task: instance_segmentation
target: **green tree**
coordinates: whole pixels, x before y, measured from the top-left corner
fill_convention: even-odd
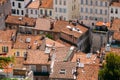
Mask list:
[[[1,69],[7,66],[9,66],[7,65],[11,62],[14,62],[14,57],[0,57],[0,67]]]
[[[102,68],[99,72],[99,79],[102,80],[120,80],[120,56],[119,56],[114,53],[111,53],[107,55],[106,58],[106,64],[104,64],[103,69]]]

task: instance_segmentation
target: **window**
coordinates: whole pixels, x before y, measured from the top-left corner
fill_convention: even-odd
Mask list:
[[[41,16],[43,14],[43,10],[41,8],[40,12]]]
[[[88,5],[88,0],[86,0],[86,5]]]
[[[92,11],[94,10],[90,9],[90,13],[94,12]]]
[[[100,9],[100,14],[102,14],[102,9]]]
[[[81,0],[81,4],[84,4],[84,0]]]
[[[117,10],[116,8],[115,13],[118,14],[118,9]]]
[[[52,11],[49,11],[50,16],[52,16]]]
[[[57,0],[55,0],[55,4],[57,5]]]
[[[111,8],[111,13],[113,13],[113,8]]]
[[[61,13],[62,12],[62,8],[59,8],[59,12]]]
[[[47,72],[47,66],[42,66],[42,72]]]
[[[31,14],[33,14],[33,10],[31,10]]]
[[[64,20],[66,20],[66,17],[64,17]]]
[[[37,10],[35,10],[35,14],[37,15]]]
[[[21,15],[24,15],[24,13],[22,9],[21,11]]]
[[[65,74],[66,70],[65,69],[61,69],[60,72],[60,74]]]
[[[17,50],[16,55],[16,56],[20,56],[19,52]]]
[[[21,8],[21,3],[18,3],[18,8]]]
[[[81,12],[83,12],[83,8],[81,6]]]
[[[105,15],[107,15],[107,10],[105,10]]]
[[[64,13],[66,13],[66,9],[62,9],[64,10]]]
[[[66,0],[64,0],[64,5],[66,5]]]
[[[30,67],[32,71],[36,71],[36,65],[30,65]]]
[[[91,0],[90,5],[94,4],[92,2],[92,0]]]
[[[19,15],[19,10],[17,10],[17,14]]]
[[[107,2],[105,2],[105,6],[107,7]]]
[[[100,2],[100,6],[103,6],[103,2],[101,0]]]
[[[86,8],[86,13],[88,13],[88,8]]]
[[[12,14],[16,14],[16,10],[14,9],[12,9]]]
[[[2,46],[2,52],[8,52],[8,47],[6,46]]]
[[[15,2],[12,2],[12,6],[15,6]]]
[[[57,12],[57,6],[55,9],[55,12]]]
[[[97,9],[95,9],[95,13],[97,14]]]
[[[98,1],[95,2],[96,6],[98,5]]]
[[[60,6],[62,3],[62,1],[60,0],[59,1]]]

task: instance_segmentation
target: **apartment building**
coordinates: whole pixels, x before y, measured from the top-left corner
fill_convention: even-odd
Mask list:
[[[30,0],[10,0],[11,2],[12,11],[12,15],[19,16],[25,16],[27,12],[26,10],[26,6],[32,1]]]
[[[11,13],[10,0],[1,0],[0,3],[0,26],[1,24],[0,29],[4,30],[2,29],[5,29],[5,19],[7,16],[7,15]]]
[[[96,22],[101,21],[107,23],[105,22],[109,22],[109,6],[111,2],[111,0],[80,0],[80,12],[79,10],[80,15],[80,19],[79,19],[81,24],[83,24],[87,26],[91,26],[90,27],[95,25]]]
[[[78,0],[53,0],[53,10],[54,14],[53,18],[55,19],[66,20],[67,21],[73,19],[77,19],[79,15],[78,12],[79,14],[78,9],[79,11],[78,7],[79,9],[78,4],[79,6]]]
[[[114,2],[110,5],[109,12],[109,17],[110,21],[111,21],[116,18],[120,18],[120,14],[119,16],[120,12],[120,2]]]

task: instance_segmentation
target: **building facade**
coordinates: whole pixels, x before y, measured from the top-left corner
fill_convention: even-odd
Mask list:
[[[80,19],[79,19],[81,24],[83,24],[87,26],[94,26],[96,22],[100,21],[104,22],[108,22],[109,20],[109,5],[111,2],[111,0],[80,0],[80,7],[79,11],[80,15]]]
[[[12,15],[19,16],[25,16],[26,14],[26,6],[32,1],[30,0],[10,0],[11,2],[12,11]]]
[[[78,0],[68,0],[70,1],[66,0],[53,0],[53,6],[54,10],[53,8],[54,15],[53,18],[55,19],[66,20],[67,21],[73,19],[77,19],[78,17],[78,12],[79,8],[78,10],[79,6],[78,8],[79,3],[78,5]]]

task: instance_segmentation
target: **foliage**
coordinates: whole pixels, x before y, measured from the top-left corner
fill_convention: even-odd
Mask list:
[[[47,37],[51,39],[53,39],[52,35],[48,34],[46,34],[46,38]]]
[[[100,80],[120,80],[120,56],[119,56],[114,53],[111,53],[107,55],[106,58],[106,63],[103,68],[103,69],[99,71],[99,76]]]
[[[14,62],[14,57],[0,57],[0,68],[6,67],[10,62]]]
[[[6,78],[2,78],[4,79],[0,79],[1,80],[17,80],[19,79],[14,79]]]

